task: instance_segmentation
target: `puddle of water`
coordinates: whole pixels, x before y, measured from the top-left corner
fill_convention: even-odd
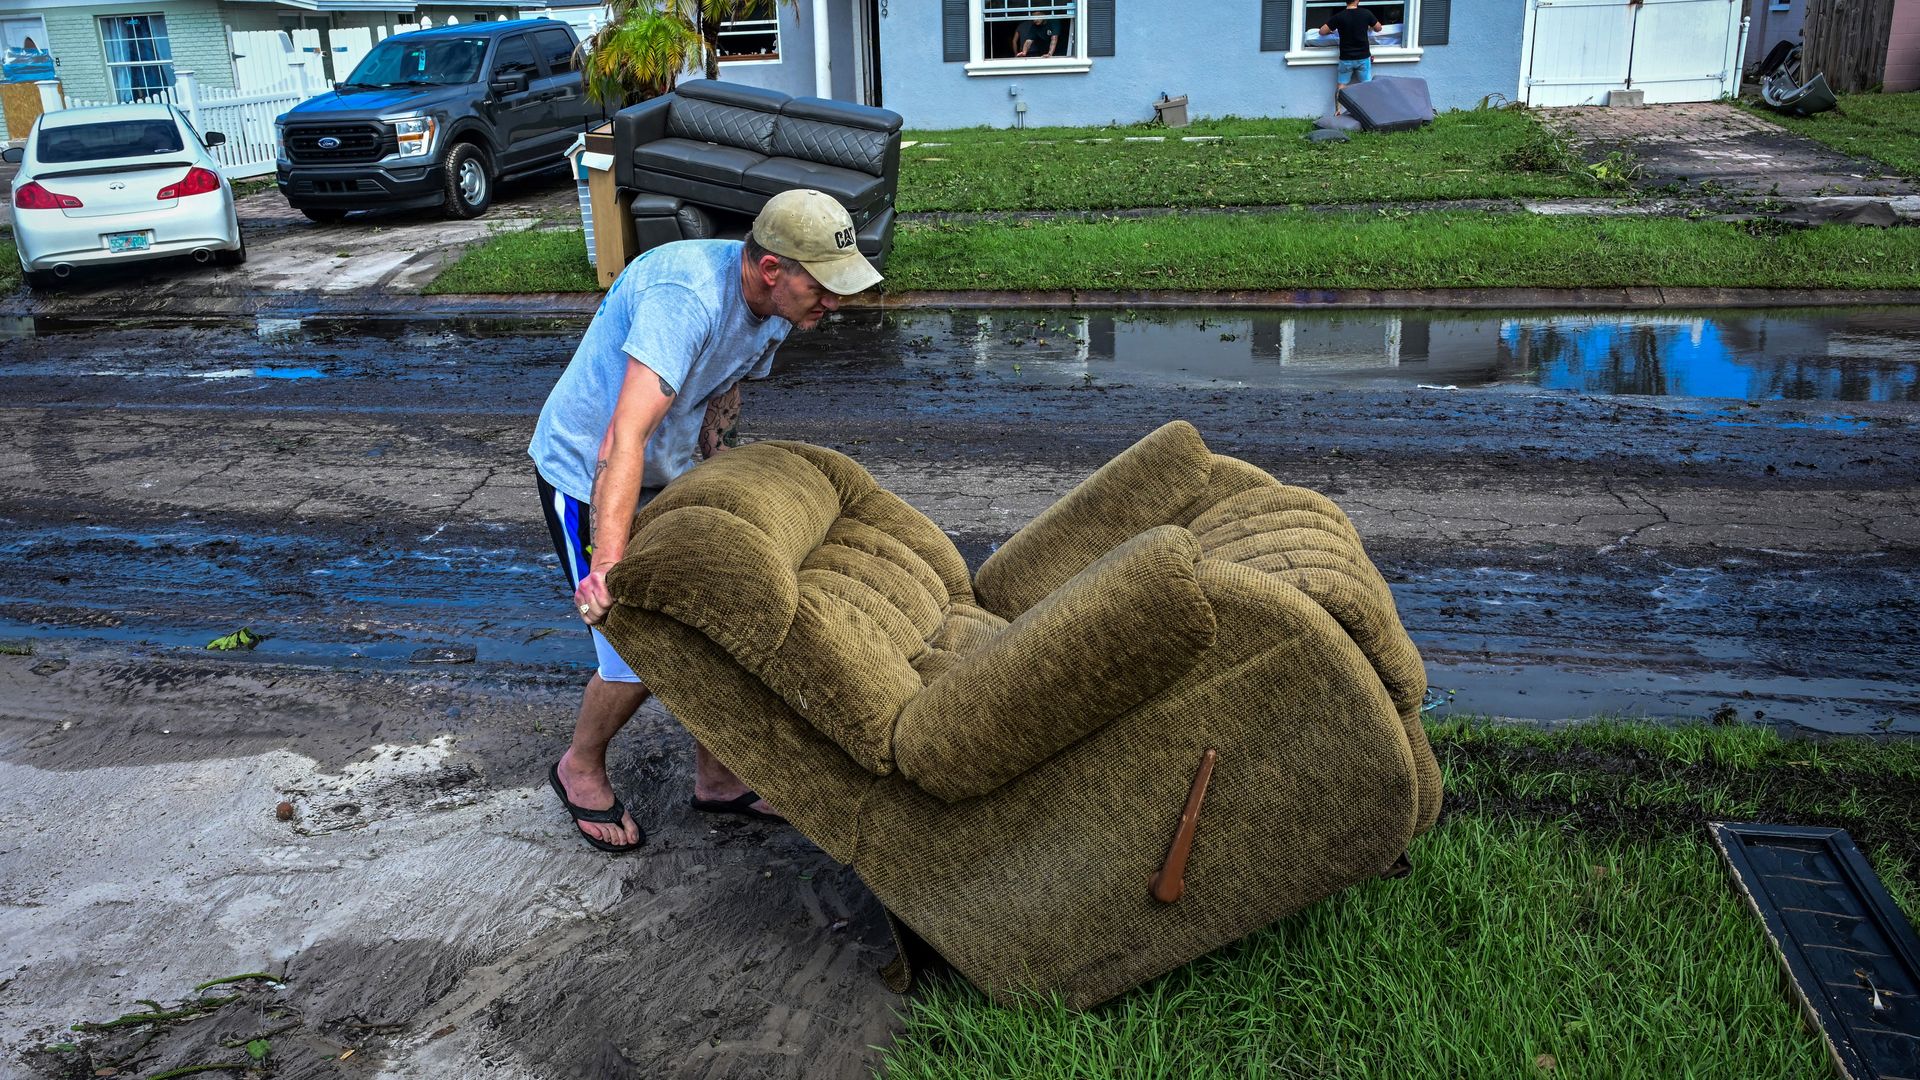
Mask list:
[[[245,625],[269,637],[251,654],[262,658],[329,664],[406,664],[423,645],[469,646],[484,662],[568,667],[591,662],[591,650],[574,620],[551,552],[461,545],[360,552],[325,549],[310,539],[255,534],[240,542],[230,536],[185,529],[157,534],[91,526],[21,535],[0,543],[0,556],[17,564],[58,554],[65,578],[57,604],[49,604],[31,576],[0,587],[0,635],[44,639],[103,639],[167,649],[202,650],[208,640]]]
[[[1191,310],[1136,312],[1047,310],[845,313],[818,336],[794,338],[782,351],[783,367],[856,357],[899,357],[905,366],[948,371],[961,364],[980,375],[1046,386],[1098,382],[1258,386],[1381,383],[1429,393],[1503,386],[1608,395],[1849,402],[1920,401],[1920,309],[1733,310],[1698,314],[1632,313],[1440,314],[1410,311],[1318,312]]]
[[[1690,314],[1630,312],[1460,313],[1401,311],[1064,310],[841,312],[816,333],[794,335],[776,360],[782,373],[919,369],[934,378],[979,378],[1018,386],[1157,385],[1229,389],[1244,387],[1383,388],[1430,396],[1490,389],[1753,402],[1920,402],[1920,308],[1728,310]],[[317,380],[447,380],[557,373],[580,340],[584,317],[475,317],[432,319],[285,317],[119,323],[34,317],[0,320],[0,377],[88,375],[193,380],[296,383]],[[1736,407],[1709,407],[1696,415],[1704,424],[1790,426],[1843,432],[1866,426],[1853,416],[1755,417]],[[955,401],[954,409],[990,409],[989,403]]]

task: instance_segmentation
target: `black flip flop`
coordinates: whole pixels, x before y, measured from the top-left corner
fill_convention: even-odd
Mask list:
[[[550,783],[574,822],[583,822],[620,825],[627,811],[617,797],[610,809],[596,810],[578,806],[569,800],[558,775],[558,763],[550,768]],[[608,843],[577,829],[576,831],[584,841],[597,850],[613,854],[624,854],[642,847],[646,841],[646,834],[636,821],[639,837],[634,843],[626,845]]]
[[[753,804],[760,801],[760,796],[750,790],[732,799],[726,800],[711,800],[694,797],[689,802],[694,810],[708,813],[731,814],[775,823],[786,824],[788,820],[783,816],[754,809]]]

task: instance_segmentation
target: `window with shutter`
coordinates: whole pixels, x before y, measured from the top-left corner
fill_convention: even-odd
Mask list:
[[[1114,0],[961,0],[967,12],[966,69],[969,75],[1084,72],[1091,68],[1090,57],[1114,55]],[[952,27],[953,0],[946,0],[945,56],[954,58],[955,33]]]
[[[1332,65],[1338,60],[1338,33],[1320,33],[1330,16],[1345,7],[1345,0],[1262,0],[1261,51],[1285,50],[1286,64]],[[1445,43],[1450,0],[1360,0],[1360,7],[1372,13],[1381,28],[1369,34],[1370,48],[1375,64],[1418,60],[1423,46]]]

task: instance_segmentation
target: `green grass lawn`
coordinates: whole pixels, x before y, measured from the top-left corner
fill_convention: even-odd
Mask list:
[[[1746,102],[1750,109],[1772,121],[1844,153],[1881,162],[1895,172],[1920,178],[1920,92],[1896,93],[1861,93],[1842,95],[1835,110],[1804,118],[1784,116],[1754,102]]]
[[[17,250],[9,234],[0,234],[0,291],[11,292],[20,286],[22,279]]]
[[[1812,230],[1782,230],[1682,219],[1599,219],[1456,211],[1327,214],[1307,212],[1044,222],[901,226],[887,278],[890,290],[985,289],[1229,289],[1682,286],[1841,288],[1903,288],[1920,286],[1920,230],[1878,230],[1836,225]]]
[[[897,206],[903,211],[1065,210],[1146,207],[1208,207],[1591,194],[1600,191],[1591,176],[1575,168],[1553,136],[1521,109],[1444,112],[1431,125],[1415,131],[1356,135],[1348,143],[1306,143],[1307,120],[1227,120],[1202,122],[1187,128],[1042,128],[1019,131],[979,129],[911,132],[907,138],[947,144],[903,149]],[[1127,136],[1165,136],[1166,142],[1124,142]],[[1181,136],[1222,136],[1218,141],[1187,143]]]
[[[501,233],[467,250],[460,258],[426,287],[427,294],[569,292],[598,291],[597,274],[587,261],[583,229],[562,229],[547,231],[520,231]]]
[[[907,1004],[902,1034],[884,1052],[882,1075],[891,1078],[1527,1077],[1830,1077],[1819,1038],[1803,1028],[1757,920],[1733,889],[1704,829],[1706,820],[1752,818],[1847,827],[1911,916],[1920,866],[1920,811],[1909,796],[1920,781],[1920,743],[1789,742],[1761,729],[1598,724],[1552,732],[1447,722],[1429,727],[1448,779],[1447,805],[1440,826],[1413,844],[1411,877],[1366,882],[1097,1009],[1076,1014],[1045,1000],[1005,1009],[959,980],[938,981]]]
[[[1802,230],[1676,219],[1602,219],[1467,212],[1306,213],[1302,212],[1046,222],[901,226],[885,286],[892,292],[929,290],[1380,289],[1523,287],[1559,288],[1649,286],[1824,288],[1920,288],[1920,229],[1875,230],[1842,225]],[[582,230],[504,233],[470,250],[427,289],[431,293],[505,293],[595,290],[598,284],[585,259]]]

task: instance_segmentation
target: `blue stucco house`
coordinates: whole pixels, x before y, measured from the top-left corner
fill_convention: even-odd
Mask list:
[[[764,13],[777,26],[776,45],[749,64],[723,63],[722,78],[783,90],[879,104],[904,114],[913,128],[1085,125],[1151,120],[1160,94],[1189,97],[1189,116],[1314,116],[1331,108],[1336,50],[1316,29],[1344,0],[1222,0],[1205,4],[1164,0],[801,0]],[[1363,0],[1385,26],[1374,38],[1375,75],[1414,75],[1427,80],[1437,109],[1471,107],[1491,93],[1514,98],[1521,63],[1523,0]]]

